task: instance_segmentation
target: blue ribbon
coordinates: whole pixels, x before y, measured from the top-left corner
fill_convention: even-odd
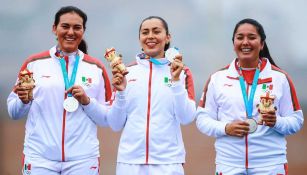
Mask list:
[[[251,89],[251,94],[250,92],[249,100],[248,98],[246,90],[245,81],[242,74],[239,76],[240,84],[241,89],[243,97],[246,110],[248,118],[252,118],[253,106],[253,102],[255,94],[256,89],[257,87],[258,81],[260,70],[257,68],[255,72],[255,73]]]
[[[152,57],[150,57],[149,61],[156,65],[163,65],[171,63],[167,60],[163,61],[162,61]]]
[[[70,80],[69,82],[68,75],[66,68],[66,63],[64,59],[64,57],[63,57],[59,59],[61,66],[63,77],[65,85],[65,87],[66,91],[68,89],[74,85],[76,79],[76,75],[78,67],[80,56],[78,55],[76,55],[76,59],[74,65],[72,73]],[[73,94],[69,93],[68,96],[71,97],[72,95]]]

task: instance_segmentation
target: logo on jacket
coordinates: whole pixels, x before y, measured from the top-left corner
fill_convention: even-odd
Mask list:
[[[224,86],[230,87],[234,86],[231,84],[226,84],[225,82]]]
[[[164,80],[163,81],[166,86],[170,87],[172,84],[171,79],[168,77],[164,77]]]
[[[273,89],[273,84],[263,84],[262,87],[262,92],[265,93],[271,93]]]
[[[92,83],[92,78],[88,77],[82,76],[82,84],[88,87],[90,87]]]
[[[128,82],[132,82],[138,80],[136,79],[129,79]]]
[[[29,175],[31,174],[31,164],[27,163],[29,164],[24,164],[24,174]]]

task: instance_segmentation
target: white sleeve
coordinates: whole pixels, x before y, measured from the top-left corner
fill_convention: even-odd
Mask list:
[[[102,104],[98,102],[95,98],[90,98],[90,103],[87,105],[82,105],[82,107],[84,111],[89,117],[90,118],[99,126],[106,127],[108,126],[108,123],[106,118],[108,111],[108,107],[106,104]]]
[[[288,76],[288,81],[286,80],[282,87],[283,88],[283,92],[282,96],[279,101],[280,103],[277,109],[277,114],[276,112],[277,120],[274,129],[278,132],[285,135],[289,135],[293,134],[297,132],[302,128],[304,121],[303,113],[300,107],[296,94],[294,87],[290,78]]]
[[[7,102],[8,112],[10,117],[15,120],[22,118],[26,116],[27,116],[31,106],[32,102],[31,100],[28,104],[25,104],[21,101],[16,93],[12,92],[11,92],[8,97]]]
[[[174,99],[174,105],[175,115],[178,120],[179,120],[181,124],[185,125],[191,123],[195,118],[196,108],[194,99],[190,99],[188,96],[188,93],[183,84],[180,81],[173,83],[173,87],[172,85],[171,87],[175,101]]]
[[[197,127],[200,131],[201,132],[209,136],[218,137],[226,135],[225,130],[226,125],[227,123],[218,120],[218,106],[217,106],[215,97],[214,93],[215,89],[212,82],[209,82],[208,86],[204,91],[202,97],[204,104],[204,106],[200,105],[197,109],[196,116],[196,123]]]
[[[126,102],[125,97],[118,95],[117,96],[118,100],[116,100],[107,104],[102,104],[98,102],[95,98],[91,98],[89,104],[87,105],[82,105],[84,111],[97,125],[106,127],[109,126],[114,130],[117,131],[123,128],[123,126],[125,122],[120,122],[121,117],[125,112],[125,106]]]
[[[109,124],[113,131],[119,131],[124,128],[127,118],[126,108],[126,104],[125,91],[117,91],[115,97],[115,99],[112,104],[112,107],[108,113],[107,120]]]

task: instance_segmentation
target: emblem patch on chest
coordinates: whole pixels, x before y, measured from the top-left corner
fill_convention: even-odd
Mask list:
[[[171,80],[169,77],[164,77],[163,81],[164,85],[168,86],[169,87],[172,85]]]
[[[90,87],[92,83],[92,78],[88,77],[82,76],[82,84],[88,87]]]

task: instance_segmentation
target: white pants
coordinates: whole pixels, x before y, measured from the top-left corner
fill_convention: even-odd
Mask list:
[[[99,158],[89,158],[80,160],[63,162],[55,161],[48,160],[43,158],[32,158],[34,157],[25,156],[24,158],[22,172],[23,175],[99,175],[100,167],[99,169],[100,163]]]
[[[131,164],[121,163],[117,163],[116,171],[116,175],[184,175],[184,170],[182,164],[148,164],[150,165],[144,164]]]
[[[233,167],[225,165],[216,165],[216,175],[288,175],[288,165],[286,164],[278,164],[280,165],[275,165],[263,167],[255,168],[251,168],[245,169],[247,168],[241,168]]]

